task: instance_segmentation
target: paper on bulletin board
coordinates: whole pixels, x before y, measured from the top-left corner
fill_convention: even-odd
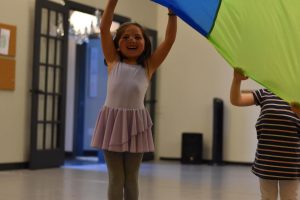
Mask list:
[[[0,31],[0,54],[4,55],[8,55],[9,53],[9,48],[10,34],[10,30],[1,28]]]

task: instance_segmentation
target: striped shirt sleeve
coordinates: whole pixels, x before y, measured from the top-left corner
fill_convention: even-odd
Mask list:
[[[252,92],[254,97],[255,103],[255,104],[259,106],[263,100],[263,91],[265,90],[261,89],[257,89],[259,90],[256,90]]]

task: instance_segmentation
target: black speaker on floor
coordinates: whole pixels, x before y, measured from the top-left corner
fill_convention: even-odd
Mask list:
[[[213,152],[212,159],[213,164],[215,164],[219,165],[223,163],[223,100],[218,98],[214,98],[213,101],[213,147],[212,154]]]
[[[186,164],[198,164],[202,163],[202,149],[203,137],[201,133],[183,133],[182,136],[182,140],[181,159],[181,163]]]

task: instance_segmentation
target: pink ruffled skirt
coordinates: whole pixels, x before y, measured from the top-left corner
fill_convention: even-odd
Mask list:
[[[133,153],[152,152],[154,151],[154,147],[152,133],[151,128],[153,124],[149,114],[145,108],[141,109],[126,109],[112,108],[104,106],[101,111],[97,120],[91,144],[91,146],[99,149],[118,152],[129,152]]]

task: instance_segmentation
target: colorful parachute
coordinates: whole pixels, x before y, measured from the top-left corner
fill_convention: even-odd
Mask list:
[[[247,76],[259,83],[288,102],[294,101],[300,103],[300,1],[298,0],[196,0],[151,0],[171,9],[184,21],[208,39],[233,68],[239,68],[243,70]]]

